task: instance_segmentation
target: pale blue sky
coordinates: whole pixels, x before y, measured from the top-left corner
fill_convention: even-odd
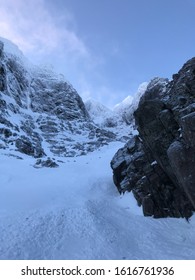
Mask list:
[[[187,59],[195,56],[195,0],[0,0],[0,36],[6,37],[16,43],[30,59],[37,63],[41,62],[54,65],[56,71],[62,72],[73,85],[84,99],[91,97],[111,107],[122,100],[127,96],[135,93],[140,83],[147,81],[156,76],[166,77],[170,78],[173,73],[177,72]]]

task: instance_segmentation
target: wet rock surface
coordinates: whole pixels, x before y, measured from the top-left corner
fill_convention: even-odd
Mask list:
[[[179,72],[173,76],[172,82],[165,79],[155,78],[149,84],[145,93],[140,100],[138,108],[134,113],[135,121],[139,135],[134,137],[121,149],[116,153],[111,162],[114,180],[119,192],[132,191],[139,205],[142,206],[144,215],[158,218],[163,217],[184,217],[189,218],[195,209],[195,57],[186,62]]]

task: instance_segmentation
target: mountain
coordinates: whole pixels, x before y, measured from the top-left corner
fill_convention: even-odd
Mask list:
[[[102,104],[92,99],[88,99],[85,103],[86,108],[89,114],[89,115],[95,124],[99,126],[100,128],[111,132],[115,134],[117,140],[122,142],[126,142],[130,138],[132,134],[136,133],[133,122],[129,124],[126,121],[123,117],[123,114],[115,111],[108,108]]]
[[[194,61],[190,62],[181,72],[174,76],[172,83],[163,79],[154,79],[148,86],[135,113],[135,124],[139,132],[134,130],[134,125],[129,125],[118,113],[116,122],[114,118],[116,112],[112,112],[104,106],[94,101],[85,105],[72,85],[61,76],[57,75],[47,68],[41,68],[31,65],[14,44],[1,38],[0,51],[0,165],[1,175],[0,198],[0,260],[71,260],[103,260],[194,259],[195,216],[191,217],[188,224],[185,219],[153,219],[143,216],[142,209],[145,215],[162,216],[173,216],[177,214],[189,217],[192,212],[189,201],[181,190],[175,186],[160,165],[161,161],[167,159],[164,147],[177,136],[177,145],[173,144],[172,148],[178,147],[180,156],[170,148],[171,164],[175,163],[175,175],[183,177],[188,184],[195,174],[184,173],[193,170],[193,162],[186,162],[186,157],[193,159],[194,151],[193,147],[194,139],[193,121],[194,99]],[[115,183],[122,194],[120,195],[113,183],[112,172],[109,164],[113,154],[119,149],[112,162]],[[123,137],[123,143],[117,140],[128,130],[127,140]],[[108,122],[104,123],[107,118],[111,120],[111,127]],[[130,104],[131,118],[134,110]],[[59,168],[37,168],[45,166]],[[134,195],[139,203],[142,207],[138,207]],[[122,147],[128,139],[128,144]],[[185,118],[180,120],[182,114]],[[188,154],[186,149],[189,145]],[[178,129],[179,123],[182,127]]]
[[[23,153],[37,158],[45,156],[53,157],[54,156],[70,156],[83,155],[100,147],[115,139],[115,134],[109,131],[99,128],[92,120],[89,115],[81,98],[71,84],[64,79],[62,75],[57,75],[50,69],[37,67],[31,64],[23,55],[16,45],[5,39],[1,38],[0,41],[0,105],[1,109],[0,118],[0,148],[6,153],[12,154]]]
[[[91,118],[94,122],[102,127],[113,127],[117,126],[117,116],[112,110],[108,108],[104,105],[97,101],[91,98],[85,101],[85,106]],[[111,123],[109,123],[109,120],[111,120]]]
[[[130,108],[131,108],[132,103],[133,99],[133,97],[131,96],[127,96],[123,101],[115,105],[113,109],[114,111],[120,114],[122,114]]]
[[[184,217],[189,218],[195,210],[195,135],[194,131],[195,121],[195,58],[186,62],[178,73],[173,75],[173,79],[171,80],[160,78],[154,78],[149,84],[145,92],[141,98],[137,109],[134,114],[136,126],[139,134],[133,137],[127,142],[125,146],[116,153],[111,162],[111,166],[114,174],[114,180],[119,192],[132,191],[139,205],[142,206],[144,215],[158,218],[167,217]]]
[[[138,88],[137,92],[133,96],[128,96],[123,100],[120,103],[116,104],[112,110],[108,108],[99,102],[93,99],[89,99],[85,101],[85,106],[90,117],[93,121],[96,124],[100,127],[111,131],[115,133],[118,139],[121,141],[127,140],[132,134],[136,133],[134,125],[134,117],[133,115],[138,106],[139,100],[146,90],[148,83],[144,81]]]
[[[121,119],[127,124],[132,124],[134,121],[134,117],[133,115],[135,110],[137,109],[139,101],[142,95],[143,95],[147,88],[148,84],[148,82],[143,82],[145,83],[140,84],[136,93],[132,96],[127,96],[123,101],[118,104],[115,105],[113,109],[113,110],[118,117],[119,115]]]

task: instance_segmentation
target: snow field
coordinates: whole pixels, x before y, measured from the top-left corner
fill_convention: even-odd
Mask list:
[[[142,213],[131,193],[119,195],[112,181],[112,171],[110,167],[110,161],[117,149],[124,144],[117,142],[104,147],[99,150],[84,156],[73,158],[63,158],[59,168],[43,168],[37,169],[33,167],[34,159],[27,157],[21,160],[1,155],[0,170],[1,176],[0,199],[0,259],[124,259],[195,259],[195,220],[194,216],[188,224],[185,219],[154,219],[150,217],[143,217]]]

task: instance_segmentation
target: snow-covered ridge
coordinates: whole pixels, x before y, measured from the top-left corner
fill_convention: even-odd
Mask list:
[[[13,59],[25,68],[29,73],[30,75],[30,72],[37,68],[37,66],[33,65],[33,64],[28,58],[24,56],[23,52],[20,50],[18,46],[9,40],[5,38],[0,37],[0,48],[1,52],[3,52],[5,57],[3,58],[8,59]]]
[[[91,98],[85,101],[85,105],[87,109],[87,110],[91,112],[91,115],[98,116],[98,114],[101,115],[107,115],[112,114],[112,110],[107,107],[99,102]]]
[[[55,72],[52,66],[52,65],[45,64],[37,65],[33,64],[23,53],[16,44],[5,38],[0,37],[0,42],[1,46],[0,48],[8,58],[13,58],[21,64],[29,73],[29,74],[34,75],[44,76],[49,79],[62,81],[68,83],[71,87],[71,84],[65,78],[63,74],[59,74]]]
[[[4,43],[3,44],[3,49],[6,54],[10,54],[15,56],[19,58],[24,58],[24,56],[22,52],[18,47],[18,46],[9,40],[5,38],[0,37],[0,42]]]
[[[137,109],[141,96],[143,95],[147,88],[148,84],[148,82],[145,82],[141,83],[136,92],[133,96],[130,95],[126,97],[123,101],[119,103],[114,106],[113,111],[121,115],[126,115],[126,119],[131,119],[132,117],[130,116],[134,114],[132,113]]]
[[[133,99],[133,97],[129,95],[130,96],[128,96],[121,102],[115,105],[113,109],[115,112],[120,112],[125,110],[123,109],[127,109],[126,108],[131,106]]]
[[[86,108],[90,116],[95,123],[104,126],[106,126],[106,120],[108,119],[112,119],[116,118],[116,114],[110,109],[99,102],[91,98],[87,100],[86,99],[85,104]]]
[[[137,108],[141,97],[147,89],[148,83],[149,82],[145,82],[139,85],[137,92],[132,96],[130,95],[123,100],[119,103],[114,106],[113,109],[110,109],[99,102],[91,98],[85,101],[85,105],[87,110],[89,114],[96,123],[102,124],[105,120],[105,119],[110,118],[117,119],[122,121],[124,114],[128,114],[131,120],[132,118],[133,113]]]

